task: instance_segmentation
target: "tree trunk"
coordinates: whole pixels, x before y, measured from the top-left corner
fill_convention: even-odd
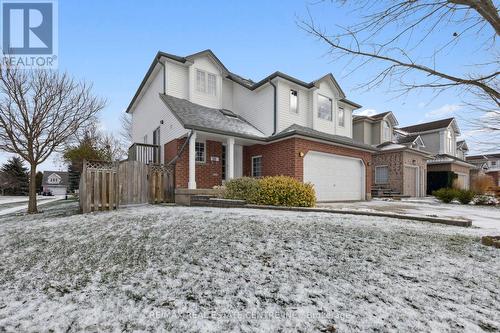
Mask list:
[[[33,214],[38,213],[37,206],[37,200],[36,195],[37,197],[36,178],[36,164],[32,164],[30,168],[29,189],[29,199],[28,210],[28,214]]]

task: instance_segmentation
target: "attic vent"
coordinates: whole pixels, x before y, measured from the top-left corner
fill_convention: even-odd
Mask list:
[[[220,112],[227,117],[234,118],[238,118],[238,116],[231,111],[230,110],[222,109],[221,108]]]

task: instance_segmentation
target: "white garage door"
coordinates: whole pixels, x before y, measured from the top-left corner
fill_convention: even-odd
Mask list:
[[[304,182],[309,182],[313,184],[316,192],[317,201],[334,201],[361,200],[365,200],[365,170],[363,162],[360,159],[345,157],[337,155],[309,151],[304,158]]]
[[[66,188],[64,187],[50,187],[48,188],[52,193],[54,195],[65,195],[66,193]]]

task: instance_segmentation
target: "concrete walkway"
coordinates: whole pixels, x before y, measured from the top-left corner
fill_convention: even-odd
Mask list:
[[[481,233],[492,235],[500,235],[500,207],[466,205],[462,205],[457,203],[448,204],[440,203],[437,199],[428,197],[420,199],[414,198],[410,199],[396,200],[390,200],[374,199],[370,201],[362,202],[340,203],[318,203],[318,208],[328,208],[336,210],[354,210],[362,212],[369,212],[390,213],[402,215],[416,215],[447,219],[471,219],[473,227],[481,228]]]

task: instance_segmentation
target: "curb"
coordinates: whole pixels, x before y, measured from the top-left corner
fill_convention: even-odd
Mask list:
[[[335,214],[358,215],[393,218],[400,219],[411,220],[434,223],[462,227],[472,227],[472,220],[468,219],[457,219],[433,217],[413,215],[394,214],[378,212],[370,212],[351,210],[340,210],[320,208],[292,207],[272,206],[250,205],[245,205],[240,208],[261,209],[277,210],[286,211],[313,212],[330,213]]]

